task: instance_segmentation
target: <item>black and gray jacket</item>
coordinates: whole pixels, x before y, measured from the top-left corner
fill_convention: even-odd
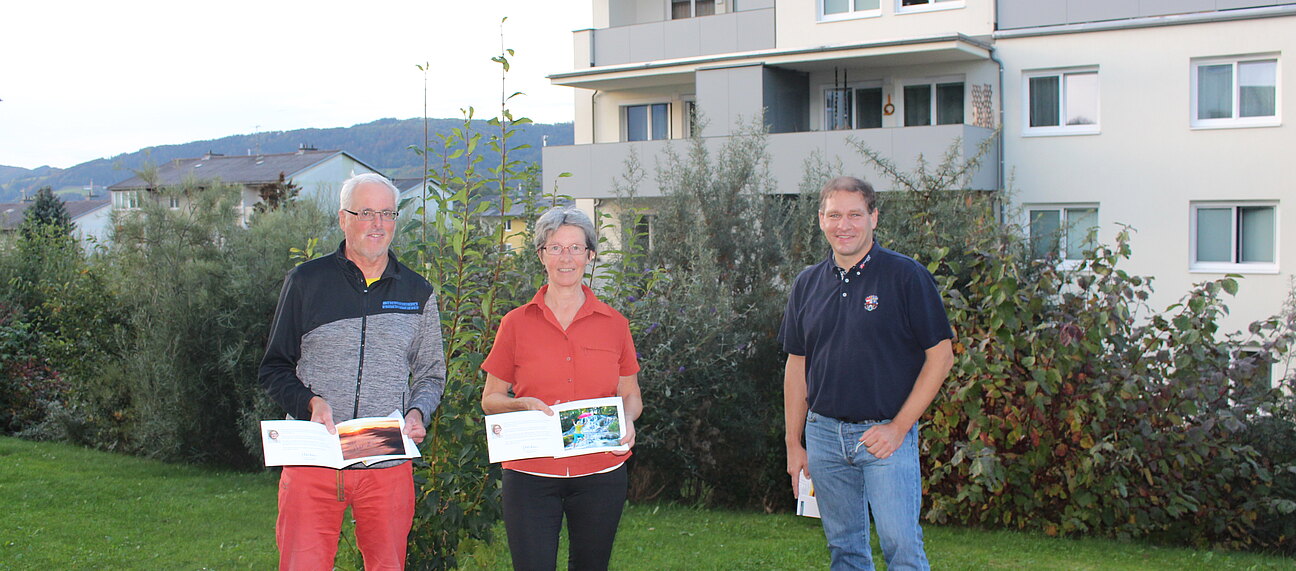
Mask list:
[[[367,287],[360,269],[345,257],[345,241],[333,254],[303,263],[286,274],[258,378],[270,397],[287,411],[291,418],[310,419],[309,400],[320,395],[332,407],[335,423],[359,417],[385,416],[398,409],[404,415],[417,407],[426,423],[430,422],[444,390],[446,369],[437,303],[432,286],[423,277],[397,261],[392,252],[382,278]]]

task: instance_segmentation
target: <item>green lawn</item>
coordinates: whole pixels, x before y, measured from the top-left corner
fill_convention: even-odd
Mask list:
[[[212,471],[93,451],[65,445],[29,442],[0,436],[0,500],[10,511],[0,529],[0,569],[272,569],[277,565],[273,534],[275,514],[275,477],[271,474],[246,474]],[[628,508],[620,529],[612,568],[627,570],[826,569],[827,555],[818,521],[794,516],[702,510],[672,506],[635,505]],[[1250,554],[1156,547],[1134,542],[1056,539],[1032,534],[927,526],[928,553],[935,569],[1174,569],[1296,569],[1296,560]],[[501,537],[492,545],[472,545],[463,555],[465,569],[508,569],[508,555]]]

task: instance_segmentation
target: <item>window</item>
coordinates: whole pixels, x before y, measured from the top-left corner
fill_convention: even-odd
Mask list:
[[[873,86],[828,88],[824,90],[825,130],[881,128],[883,114],[882,89],[880,85]]]
[[[1278,101],[1278,60],[1274,58],[1215,59],[1195,61],[1192,66],[1192,105],[1191,126],[1196,127],[1226,127],[1271,126],[1279,124]]]
[[[711,15],[715,14],[716,0],[671,0],[670,5],[670,19],[682,19],[694,17]]]
[[[964,83],[960,82],[910,84],[903,87],[902,101],[904,108],[904,126],[962,124],[964,120]]]
[[[644,214],[638,214],[633,219],[636,245],[641,248],[651,249],[653,245],[653,240],[656,215]]]
[[[696,100],[683,100],[684,108],[684,132],[690,137],[696,137],[701,135],[701,129],[702,125],[699,122],[699,112],[697,107]]]
[[[633,105],[625,107],[625,125],[626,141],[632,141],[661,140],[669,138],[669,115],[670,105],[666,103],[655,103],[653,104]]]
[[[828,21],[855,18],[880,16],[880,0],[818,0],[820,20]]]
[[[1030,245],[1033,258],[1040,259],[1055,257],[1065,260],[1078,260],[1084,258],[1084,251],[1094,249],[1096,245],[1095,231],[1098,226],[1098,206],[1032,207],[1028,209],[1029,218]]]
[[[135,209],[139,207],[138,191],[120,191],[118,192],[113,192],[113,209]]]
[[[1081,70],[1077,71],[1057,71],[1030,73],[1025,76],[1026,92],[1026,133],[1031,134],[1099,133],[1099,87],[1097,70]]]
[[[905,13],[960,8],[964,6],[964,0],[898,0],[896,9],[897,13]]]
[[[1276,272],[1277,218],[1276,205],[1271,203],[1200,203],[1192,205],[1192,260],[1191,269],[1205,271],[1224,271],[1247,270],[1263,272]]]
[[[171,196],[169,199],[169,208],[174,209],[178,209],[180,205],[180,201],[179,197],[175,196]]]

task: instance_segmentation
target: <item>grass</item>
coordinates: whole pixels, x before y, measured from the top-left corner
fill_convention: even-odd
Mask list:
[[[60,444],[36,443],[0,436],[0,504],[10,509],[0,530],[0,569],[273,569],[277,562],[274,540],[276,476],[272,473],[230,473],[105,453]],[[631,505],[621,523],[611,568],[621,570],[801,569],[826,568],[828,558],[818,521],[785,514],[772,515],[671,506]],[[934,569],[1134,570],[1139,569],[1296,569],[1296,560],[1257,554],[1194,550],[1097,539],[1059,539],[1028,533],[926,526],[927,549]],[[465,569],[510,569],[510,560],[499,525],[496,542],[471,544],[460,554]],[[340,559],[339,568],[351,567]]]

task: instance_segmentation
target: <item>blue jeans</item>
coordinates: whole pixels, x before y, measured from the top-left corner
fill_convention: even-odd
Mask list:
[[[916,425],[908,432],[902,445],[887,459],[877,459],[858,440],[868,428],[877,423],[850,423],[809,412],[805,432],[809,468],[831,557],[832,570],[874,570],[870,546],[869,517],[872,513],[889,571],[906,569],[925,570],[930,568],[924,551],[921,527],[919,521],[922,499]]]

